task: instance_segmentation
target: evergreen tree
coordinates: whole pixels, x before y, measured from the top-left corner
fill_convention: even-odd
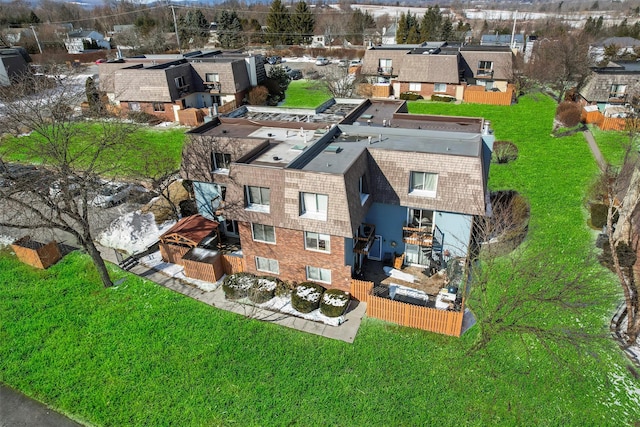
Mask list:
[[[290,44],[289,35],[291,32],[290,16],[288,11],[281,1],[282,0],[274,0],[271,5],[269,13],[267,17],[267,40],[272,46]]]
[[[350,25],[349,25],[351,36],[351,43],[360,45],[363,44],[363,37],[365,30],[377,27],[376,24],[371,14],[367,10],[363,13],[360,9],[356,9],[353,13],[351,17]]]
[[[231,11],[223,10],[218,17],[217,21],[218,27],[218,40],[222,48],[230,48],[232,49],[241,47],[242,43],[241,36],[243,29],[239,17],[235,11]]]
[[[407,19],[405,14],[401,12],[396,31],[396,44],[405,44],[408,36],[408,32]]]
[[[186,14],[180,16],[178,28],[179,36],[182,46],[183,47],[189,48],[197,46],[203,46],[208,38],[209,23],[203,13],[200,9],[189,9]]]
[[[453,35],[453,25],[449,17],[446,17],[442,25],[440,37],[441,42],[442,41],[446,41],[452,39]]]
[[[37,15],[32,11],[30,11],[28,22],[34,24],[40,23],[41,21]]]
[[[441,40],[442,30],[441,32],[442,20],[442,15],[438,5],[428,8],[424,15],[420,26],[421,30],[421,41]]]
[[[309,44],[313,36],[315,23],[315,19],[305,1],[299,1],[291,18],[291,27],[293,34],[293,43],[298,44]]]

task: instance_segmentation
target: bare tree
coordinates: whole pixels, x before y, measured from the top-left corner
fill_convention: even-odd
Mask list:
[[[580,89],[590,73],[590,68],[592,61],[588,54],[589,38],[585,33],[573,34],[566,33],[553,39],[546,39],[541,41],[534,52],[530,63],[527,67],[527,74],[529,78],[549,87],[554,90],[557,103],[563,102],[567,90],[574,88]]]
[[[603,270],[594,269],[595,258],[581,254],[564,254],[563,260],[553,259],[547,252],[535,253],[529,248],[519,246],[526,236],[529,211],[524,199],[515,192],[492,195],[493,214],[487,218],[479,218],[475,221],[474,228],[477,239],[468,273],[471,285],[466,301],[476,317],[480,336],[473,348],[474,351],[482,349],[499,336],[520,339],[534,337],[547,349],[566,344],[585,345],[606,334],[583,329],[574,319],[589,306],[607,303],[606,298],[597,290],[598,276]],[[566,259],[581,260],[575,268],[566,268]],[[558,317],[545,321],[540,320],[552,312]]]
[[[36,76],[25,75],[9,87],[0,88],[0,98],[2,106],[0,129],[5,133],[13,134],[29,132],[30,136],[4,138],[1,143],[2,152],[6,159],[20,159],[24,162],[38,165],[41,170],[39,174],[13,174],[9,171],[4,175],[7,185],[0,190],[0,226],[28,229],[46,228],[59,230],[72,234],[91,257],[105,287],[112,285],[104,262],[93,241],[89,208],[92,199],[104,182],[98,178],[112,179],[122,172],[127,159],[135,156],[136,148],[131,139],[133,131],[132,125],[113,121],[100,121],[84,122],[77,112],[79,104],[86,100],[84,80],[70,76],[57,78],[53,84]]]
[[[354,95],[357,84],[357,76],[354,74],[349,74],[348,67],[335,67],[324,74],[321,81],[324,86],[331,94],[334,98],[350,98]]]

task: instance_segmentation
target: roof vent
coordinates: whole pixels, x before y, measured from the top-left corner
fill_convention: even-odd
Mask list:
[[[328,145],[325,149],[324,151],[327,152],[332,152],[337,154],[338,153],[342,151],[342,148],[338,146],[334,145]]]

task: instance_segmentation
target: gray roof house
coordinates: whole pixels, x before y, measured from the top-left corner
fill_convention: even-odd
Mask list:
[[[593,67],[591,73],[583,87],[579,90],[579,94],[584,103],[598,106],[598,109],[606,115],[610,115],[608,111],[622,112],[632,101],[631,97],[636,96],[640,96],[640,64],[636,61],[619,61],[615,62],[609,62],[607,65],[599,67]]]
[[[640,40],[630,37],[612,37],[600,40],[590,45],[589,49],[589,53],[595,62],[602,62],[605,58],[605,48],[609,46],[615,46],[618,48],[616,53],[619,57],[628,54],[635,54],[635,50],[640,49]]]
[[[100,49],[110,49],[110,44],[101,33],[93,30],[83,30],[78,30],[69,32],[65,41],[65,46],[69,54],[77,54],[96,47]]]
[[[0,86],[9,86],[14,78],[19,77],[20,75],[29,71],[29,67],[28,63],[32,61],[26,50],[21,47],[15,47],[13,48],[0,48]]]
[[[223,115],[188,132],[190,140],[183,151],[182,176],[192,181],[198,209],[201,214],[219,222],[226,235],[239,239],[245,272],[272,275],[286,281],[313,281],[325,287],[352,291],[352,279],[382,269],[382,261],[396,255],[404,260],[406,271],[422,272],[433,263],[461,262],[470,253],[474,222],[490,211],[487,182],[494,137],[483,118],[474,118],[409,115],[404,100],[334,100],[318,110],[289,109],[247,106],[229,115]],[[430,307],[436,308],[438,288],[431,290]],[[376,286],[387,287],[378,277]],[[417,281],[412,287],[421,288]]]

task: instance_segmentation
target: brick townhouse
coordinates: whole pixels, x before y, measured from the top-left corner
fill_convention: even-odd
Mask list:
[[[192,181],[199,213],[220,222],[223,233],[239,239],[246,271],[257,274],[274,275],[289,281],[315,281],[326,287],[349,290],[351,279],[366,267],[368,261],[401,254],[408,265],[429,266],[430,262],[448,257],[465,257],[468,253],[474,218],[485,215],[487,210],[487,178],[493,138],[484,119],[408,115],[404,101],[344,100],[314,111],[244,107],[231,117],[220,117],[188,132],[190,140],[183,153],[182,176]]]

